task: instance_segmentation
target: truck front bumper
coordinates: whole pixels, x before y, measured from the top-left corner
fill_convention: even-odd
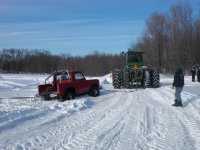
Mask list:
[[[37,95],[39,96],[45,99],[45,100],[49,100],[58,98],[58,93],[56,92],[43,92],[45,93],[41,93]]]

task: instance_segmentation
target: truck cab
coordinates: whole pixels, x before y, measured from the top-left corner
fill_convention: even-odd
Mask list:
[[[57,98],[62,101],[73,99],[78,95],[87,93],[92,96],[99,96],[99,80],[95,79],[91,80],[86,80],[86,79],[81,71],[76,71],[70,70],[72,71],[64,70],[59,70],[61,71],[56,71],[48,77],[45,79],[45,83],[43,85],[39,85],[38,88],[38,95],[43,97],[43,98],[47,100],[55,98]]]

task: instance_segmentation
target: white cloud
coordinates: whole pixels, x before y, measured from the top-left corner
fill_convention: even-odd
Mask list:
[[[17,31],[15,32],[0,32],[0,38],[4,38],[11,37],[24,35],[29,34],[34,32],[21,32]]]
[[[2,32],[4,33],[0,33],[1,37],[8,37],[12,36],[23,35],[25,33],[23,32]]]

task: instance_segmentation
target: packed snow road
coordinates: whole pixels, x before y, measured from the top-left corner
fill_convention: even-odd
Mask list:
[[[191,78],[186,76],[185,81],[186,85],[182,94],[183,103],[184,107],[171,107],[174,99],[174,90],[171,89],[172,77],[161,76],[161,87],[156,89],[148,88],[149,89],[113,90],[109,75],[99,78],[103,87],[100,96],[95,98],[85,95],[78,97],[74,100],[70,101],[66,101],[62,103],[57,101],[44,101],[40,99],[31,98],[23,99],[10,99],[10,97],[34,96],[37,92],[37,83],[42,81],[47,76],[35,75],[22,75],[0,74],[0,108],[0,149],[64,149],[68,150],[85,149],[98,149],[105,150],[109,149],[118,150],[132,150],[136,149],[145,150],[152,149],[163,150],[167,150],[171,149],[176,150],[196,150],[200,149],[200,83],[194,82],[190,82]]]

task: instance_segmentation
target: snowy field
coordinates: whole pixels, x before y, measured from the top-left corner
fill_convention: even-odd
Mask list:
[[[99,78],[103,88],[100,93],[99,97],[95,98],[85,95],[76,98],[75,100],[62,102],[55,101],[43,101],[39,98],[33,98],[37,93],[37,85],[43,81],[49,75],[0,74],[0,150],[8,149],[9,150],[14,149],[19,150],[32,149],[38,149],[43,150],[47,149],[85,150],[149,150],[200,150],[200,83],[196,82],[191,82],[191,77],[185,76],[185,86],[182,95],[183,103],[184,107],[171,107],[174,99],[174,90],[170,88],[174,77],[161,76],[161,87],[156,89],[148,88],[147,89],[113,90],[109,74]],[[30,97],[21,99],[16,97]]]

